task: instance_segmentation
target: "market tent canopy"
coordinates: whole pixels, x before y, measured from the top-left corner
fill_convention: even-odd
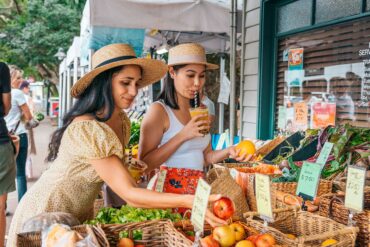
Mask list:
[[[230,13],[230,0],[128,0],[124,1],[120,0],[110,0],[109,2],[100,0],[88,0],[85,6],[81,23],[81,31],[83,32],[86,27],[93,26],[99,26],[138,29],[152,29],[182,31],[193,31],[223,33],[229,33],[231,24]]]

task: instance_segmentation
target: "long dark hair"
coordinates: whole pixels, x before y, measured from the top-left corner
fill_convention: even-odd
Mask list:
[[[167,74],[164,80],[164,86],[162,90],[157,98],[157,100],[161,100],[165,102],[164,103],[173,109],[179,109],[177,98],[177,96],[174,84],[174,80],[170,75],[168,71]],[[174,71],[176,72],[180,69],[188,65],[185,65],[187,64],[183,65],[177,65],[173,66]]]
[[[114,102],[112,92],[112,75],[117,72],[121,70],[124,66],[119,66],[103,72],[94,78],[92,82],[80,96],[79,98],[72,107],[65,115],[63,118],[63,126],[55,131],[52,135],[51,140],[49,144],[49,153],[46,159],[46,161],[50,162],[56,159],[58,154],[61,141],[64,133],[67,128],[76,117],[84,115],[89,114],[93,115],[95,119],[99,121],[104,122],[111,118],[114,108]]]

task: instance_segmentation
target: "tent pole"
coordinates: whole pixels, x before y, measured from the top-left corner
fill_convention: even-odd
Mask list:
[[[241,141],[243,137],[243,114],[244,110],[243,106],[244,96],[244,84],[245,80],[244,73],[244,65],[245,59],[244,61],[245,53],[245,44],[244,46],[245,38],[245,26],[246,10],[247,0],[243,0],[243,5],[242,12],[243,10],[242,17],[242,42],[241,55],[240,60],[241,58],[240,73],[240,82],[239,111],[240,115],[238,116],[240,117],[239,122],[240,129],[239,134],[239,140]]]
[[[225,104],[221,102],[219,104],[219,134],[222,134],[224,131],[224,112]],[[222,85],[222,81],[224,76],[225,70],[225,54],[222,53],[221,57],[220,58],[220,85]]]
[[[234,145],[235,127],[235,119],[236,115],[235,102],[235,71],[235,63],[236,51],[235,47],[236,35],[236,18],[237,4],[237,0],[232,0],[231,3],[231,35],[230,40],[231,38],[230,45],[230,81],[231,85],[230,92],[230,119],[229,123],[230,137],[230,145]]]

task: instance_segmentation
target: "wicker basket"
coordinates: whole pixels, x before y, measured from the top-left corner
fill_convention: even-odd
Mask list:
[[[316,247],[321,245],[321,243],[328,239],[333,239],[337,240],[337,243],[330,246],[341,247],[350,247],[355,245],[355,241],[358,230],[358,227],[347,227],[332,220],[327,218],[306,212],[300,211],[288,207],[284,209],[277,209],[273,211],[275,215],[283,213],[286,216],[280,218],[283,220],[279,220],[272,223],[266,228],[261,220],[257,220],[252,217],[259,215],[255,212],[249,212],[244,214],[247,226],[251,227],[261,232],[267,230],[267,232],[273,235],[279,245],[290,247],[294,246],[299,247]],[[287,233],[296,235],[297,239],[291,239],[287,237]]]
[[[211,186],[211,194],[220,194],[228,197],[234,201],[236,209],[236,216],[242,217],[243,212],[250,211],[244,193],[240,187],[231,176],[228,169],[222,168],[215,168],[210,170],[207,174],[207,181]]]
[[[297,182],[274,182],[273,184],[272,182],[272,187],[276,190],[291,194],[295,195],[298,184]],[[332,191],[332,189],[333,185],[331,181],[327,180],[321,179],[319,183],[317,194],[317,196],[319,196],[333,192]]]
[[[230,169],[234,168],[251,167],[253,166],[253,163],[245,162],[247,163],[219,163],[213,164],[213,167],[216,168],[226,168]]]
[[[142,230],[142,240],[135,240],[135,244],[142,244],[147,247],[158,246],[166,246],[191,247],[193,243],[182,234],[176,230],[171,221],[165,220],[157,220],[155,221],[148,221],[136,223],[122,224],[113,224],[101,225],[101,227],[105,233],[108,240],[111,246],[117,246],[119,238],[119,232],[124,231],[128,231],[130,239],[131,238],[134,230]]]
[[[348,224],[349,217],[349,211],[344,205],[344,197],[333,194],[328,194],[320,197],[320,202],[319,215],[330,218],[342,224]],[[359,227],[359,231],[356,243],[359,246],[370,246],[370,210],[363,210],[365,211],[359,214],[355,214],[353,220],[357,223],[355,224]]]
[[[107,247],[109,246],[108,241],[105,237],[104,233],[100,227],[98,226],[81,225],[77,226],[71,227],[71,229],[79,233],[83,236],[85,236],[88,234],[92,236],[92,237],[95,241],[97,244],[98,242],[101,247]],[[17,247],[41,247],[42,245],[42,236],[41,232],[29,232],[25,233],[21,233],[17,235]]]

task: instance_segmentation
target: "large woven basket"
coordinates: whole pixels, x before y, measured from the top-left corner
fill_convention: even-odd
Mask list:
[[[347,225],[349,220],[349,211],[344,205],[344,198],[334,194],[328,194],[320,197],[320,202],[319,215],[330,218],[334,220],[339,223]],[[359,227],[359,231],[358,236],[356,242],[357,246],[370,246],[370,210],[364,210],[364,212],[354,215],[353,220],[355,221],[355,225]]]
[[[122,224],[111,224],[101,225],[101,227],[105,233],[108,240],[111,246],[117,246],[119,239],[119,232],[123,231],[127,231],[131,239],[134,231],[135,230],[142,230],[142,240],[135,240],[135,244],[141,244],[147,247],[158,246],[166,246],[170,247],[174,246],[183,247],[192,247],[192,242],[179,232],[175,228],[171,222],[167,220],[157,220],[155,221],[148,221],[136,223]]]
[[[291,246],[302,247],[316,247],[321,245],[326,239],[333,239],[337,240],[337,243],[330,246],[335,247],[348,247],[355,246],[355,242],[358,229],[357,227],[348,227],[332,220],[321,216],[302,211],[291,210],[293,209],[290,207],[283,209],[278,209],[274,210],[274,214],[284,213],[285,215],[284,219],[279,220],[269,224],[267,230],[262,221],[252,217],[258,216],[258,213],[252,212],[245,213],[246,221],[247,226],[251,227],[261,232],[266,231],[274,236],[278,244],[282,246],[293,247]],[[298,237],[294,239],[288,238],[286,234],[293,234]]]
[[[83,236],[86,236],[87,234],[91,235],[94,240],[102,247],[108,247],[108,241],[105,237],[105,235],[101,228],[98,226],[81,225],[77,226],[71,227],[71,229],[79,233]],[[41,247],[42,245],[42,236],[41,232],[29,232],[25,233],[21,233],[17,235],[17,247]]]
[[[276,190],[291,194],[295,195],[298,183],[296,182],[274,182],[273,184],[272,182],[272,187]],[[332,188],[333,186],[332,181],[321,179],[318,186],[317,196],[319,196],[330,193],[332,192]]]

